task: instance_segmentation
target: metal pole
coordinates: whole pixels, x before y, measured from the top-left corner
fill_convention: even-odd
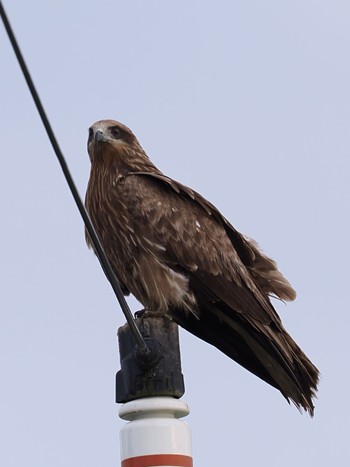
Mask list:
[[[145,361],[143,354],[138,351],[127,324],[118,330],[118,334],[121,368],[116,377],[116,401],[123,404],[119,410],[119,416],[128,423],[121,429],[120,438],[121,467],[192,467],[191,434],[189,425],[180,419],[189,414],[189,409],[186,403],[178,399],[184,394],[183,376],[181,372],[181,366],[177,324],[168,316],[156,313],[146,312],[142,317],[137,319],[137,324],[143,335],[151,354],[152,358]]]
[[[167,467],[172,466],[193,467],[191,447],[191,433],[188,424],[179,419],[189,414],[189,409],[186,403],[171,397],[148,397],[126,403],[119,410],[119,416],[123,419],[129,421],[122,429],[120,433],[121,467],[136,467],[161,466]]]

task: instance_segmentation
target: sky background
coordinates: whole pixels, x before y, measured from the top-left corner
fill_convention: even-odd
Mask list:
[[[224,465],[246,467],[344,466],[350,463],[349,424],[350,409],[349,338],[349,286],[350,4],[347,0],[193,1],[72,1],[24,0],[4,3],[31,72],[81,195],[85,193],[90,168],[86,149],[87,129],[97,119],[114,118],[130,126],[155,164],[168,175],[197,190],[213,202],[238,230],[256,239],[266,253],[273,257],[299,293],[293,304],[275,303],[287,329],[323,374],[314,419],[300,413],[277,392],[216,350],[183,330],[181,334],[182,363],[191,415],[187,418],[193,433],[193,453],[195,466],[208,467]],[[118,418],[114,395],[114,378],[119,366],[116,331],[125,321],[95,256],[85,246],[82,223],[1,24],[0,31],[0,94],[1,140],[0,199],[1,226],[0,299],[0,465],[6,467],[119,466],[119,431],[124,422]],[[140,307],[132,298],[130,304],[134,312]]]

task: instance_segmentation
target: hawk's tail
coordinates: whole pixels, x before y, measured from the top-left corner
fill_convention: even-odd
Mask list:
[[[313,416],[314,410],[313,399],[316,395],[319,373],[317,369],[284,329],[275,329],[270,325],[251,323],[245,320],[235,313],[231,312],[218,304],[212,304],[208,310],[201,308],[201,315],[200,320],[191,314],[185,314],[180,310],[171,310],[174,319],[184,328],[201,339],[206,341],[216,347],[232,359],[260,378],[279,390],[286,399],[293,402],[299,409],[303,409]]]

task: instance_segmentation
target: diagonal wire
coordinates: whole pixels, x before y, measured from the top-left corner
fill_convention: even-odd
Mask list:
[[[130,309],[126,301],[119,282],[114,273],[99,238],[81,199],[58,143],[50,123],[40,99],[16,39],[1,1],[0,2],[0,12],[5,28],[32,96],[41,119],[53,148],[61,167],[74,199],[96,251],[102,267],[112,287],[114,292],[132,332],[136,342],[141,351],[148,353],[149,350],[141,333],[137,326]]]

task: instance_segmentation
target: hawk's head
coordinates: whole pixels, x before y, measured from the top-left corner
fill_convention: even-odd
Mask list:
[[[113,120],[100,120],[93,124],[89,129],[89,133],[87,146],[91,162],[93,162],[99,158],[99,155],[105,154],[104,155],[123,152],[123,150],[129,150],[132,148],[139,149],[139,144],[136,138],[130,129],[121,123]]]

